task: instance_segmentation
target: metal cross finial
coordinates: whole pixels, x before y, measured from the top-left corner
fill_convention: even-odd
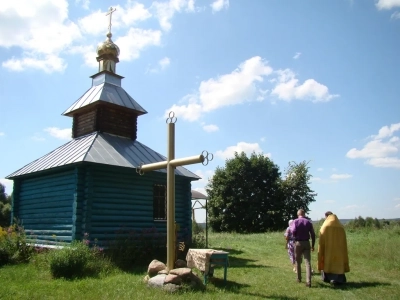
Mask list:
[[[109,14],[109,24],[108,29],[109,33],[111,33],[111,29],[112,23],[111,24],[112,17],[112,13],[116,11],[116,8],[110,7],[106,15],[107,17]]]

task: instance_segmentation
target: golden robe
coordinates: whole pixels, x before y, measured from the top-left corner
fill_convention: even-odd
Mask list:
[[[332,214],[327,217],[320,230],[318,250],[318,270],[323,271],[326,273],[339,274],[343,274],[350,271],[346,235],[344,226],[341,224],[336,215]]]

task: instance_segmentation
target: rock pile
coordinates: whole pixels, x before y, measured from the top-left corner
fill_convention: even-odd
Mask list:
[[[198,290],[204,290],[205,286],[200,278],[195,274],[194,274],[190,268],[187,268],[186,262],[182,260],[177,260],[175,263],[175,269],[168,270],[165,264],[157,260],[153,260],[148,267],[147,275],[145,276],[144,281],[148,286],[152,287],[161,288],[165,290],[170,292],[174,292],[183,288],[186,288]]]

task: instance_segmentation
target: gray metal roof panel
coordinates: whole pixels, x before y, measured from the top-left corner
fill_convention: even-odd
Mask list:
[[[123,163],[116,165],[125,166],[127,162],[131,168],[135,168],[141,164],[142,162],[146,164],[150,163],[159,162],[166,160],[166,157],[160,154],[136,140],[133,143],[130,139],[109,134],[101,133],[94,144],[91,150],[95,149],[102,153],[104,158],[108,154],[104,152],[105,148],[99,148],[102,144],[103,139],[110,145],[114,151],[112,156],[115,160],[116,157],[124,158]],[[200,177],[183,167],[176,167],[175,174],[196,179],[200,179]],[[160,172],[166,173],[166,169],[160,170]],[[116,164],[111,161],[107,164]],[[88,154],[92,153],[90,150]]]
[[[134,110],[141,114],[145,114],[148,112],[136,102],[121,86],[116,85],[109,83],[105,82],[95,86],[93,86],[82,96],[63,113],[63,115],[67,115],[76,110],[96,102],[98,101],[102,101],[120,106]]]
[[[7,178],[12,178],[57,167],[84,161],[89,162],[131,168],[135,168],[143,162],[147,164],[166,160],[166,157],[158,153],[141,143],[130,139],[109,134],[96,132],[74,139],[9,175]],[[183,167],[176,167],[175,174],[196,179],[200,179],[200,177]],[[165,173],[166,169],[158,170]]]
[[[92,133],[92,134],[81,137],[74,139],[59,147],[51,152],[36,160],[30,163],[18,170],[7,176],[7,178],[11,178],[32,173],[37,172],[78,162],[83,161],[86,154],[94,140],[97,134],[98,133]]]

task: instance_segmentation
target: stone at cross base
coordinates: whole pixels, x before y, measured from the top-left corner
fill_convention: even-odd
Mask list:
[[[186,267],[177,268],[173,269],[168,272],[165,264],[157,260],[153,260],[149,265],[147,274],[143,280],[149,287],[160,288],[166,291],[170,292],[174,292],[180,290],[184,286],[194,290],[204,290],[205,286],[203,282],[197,275],[193,273],[191,269]],[[176,264],[181,264],[186,261],[179,262],[177,260]]]

